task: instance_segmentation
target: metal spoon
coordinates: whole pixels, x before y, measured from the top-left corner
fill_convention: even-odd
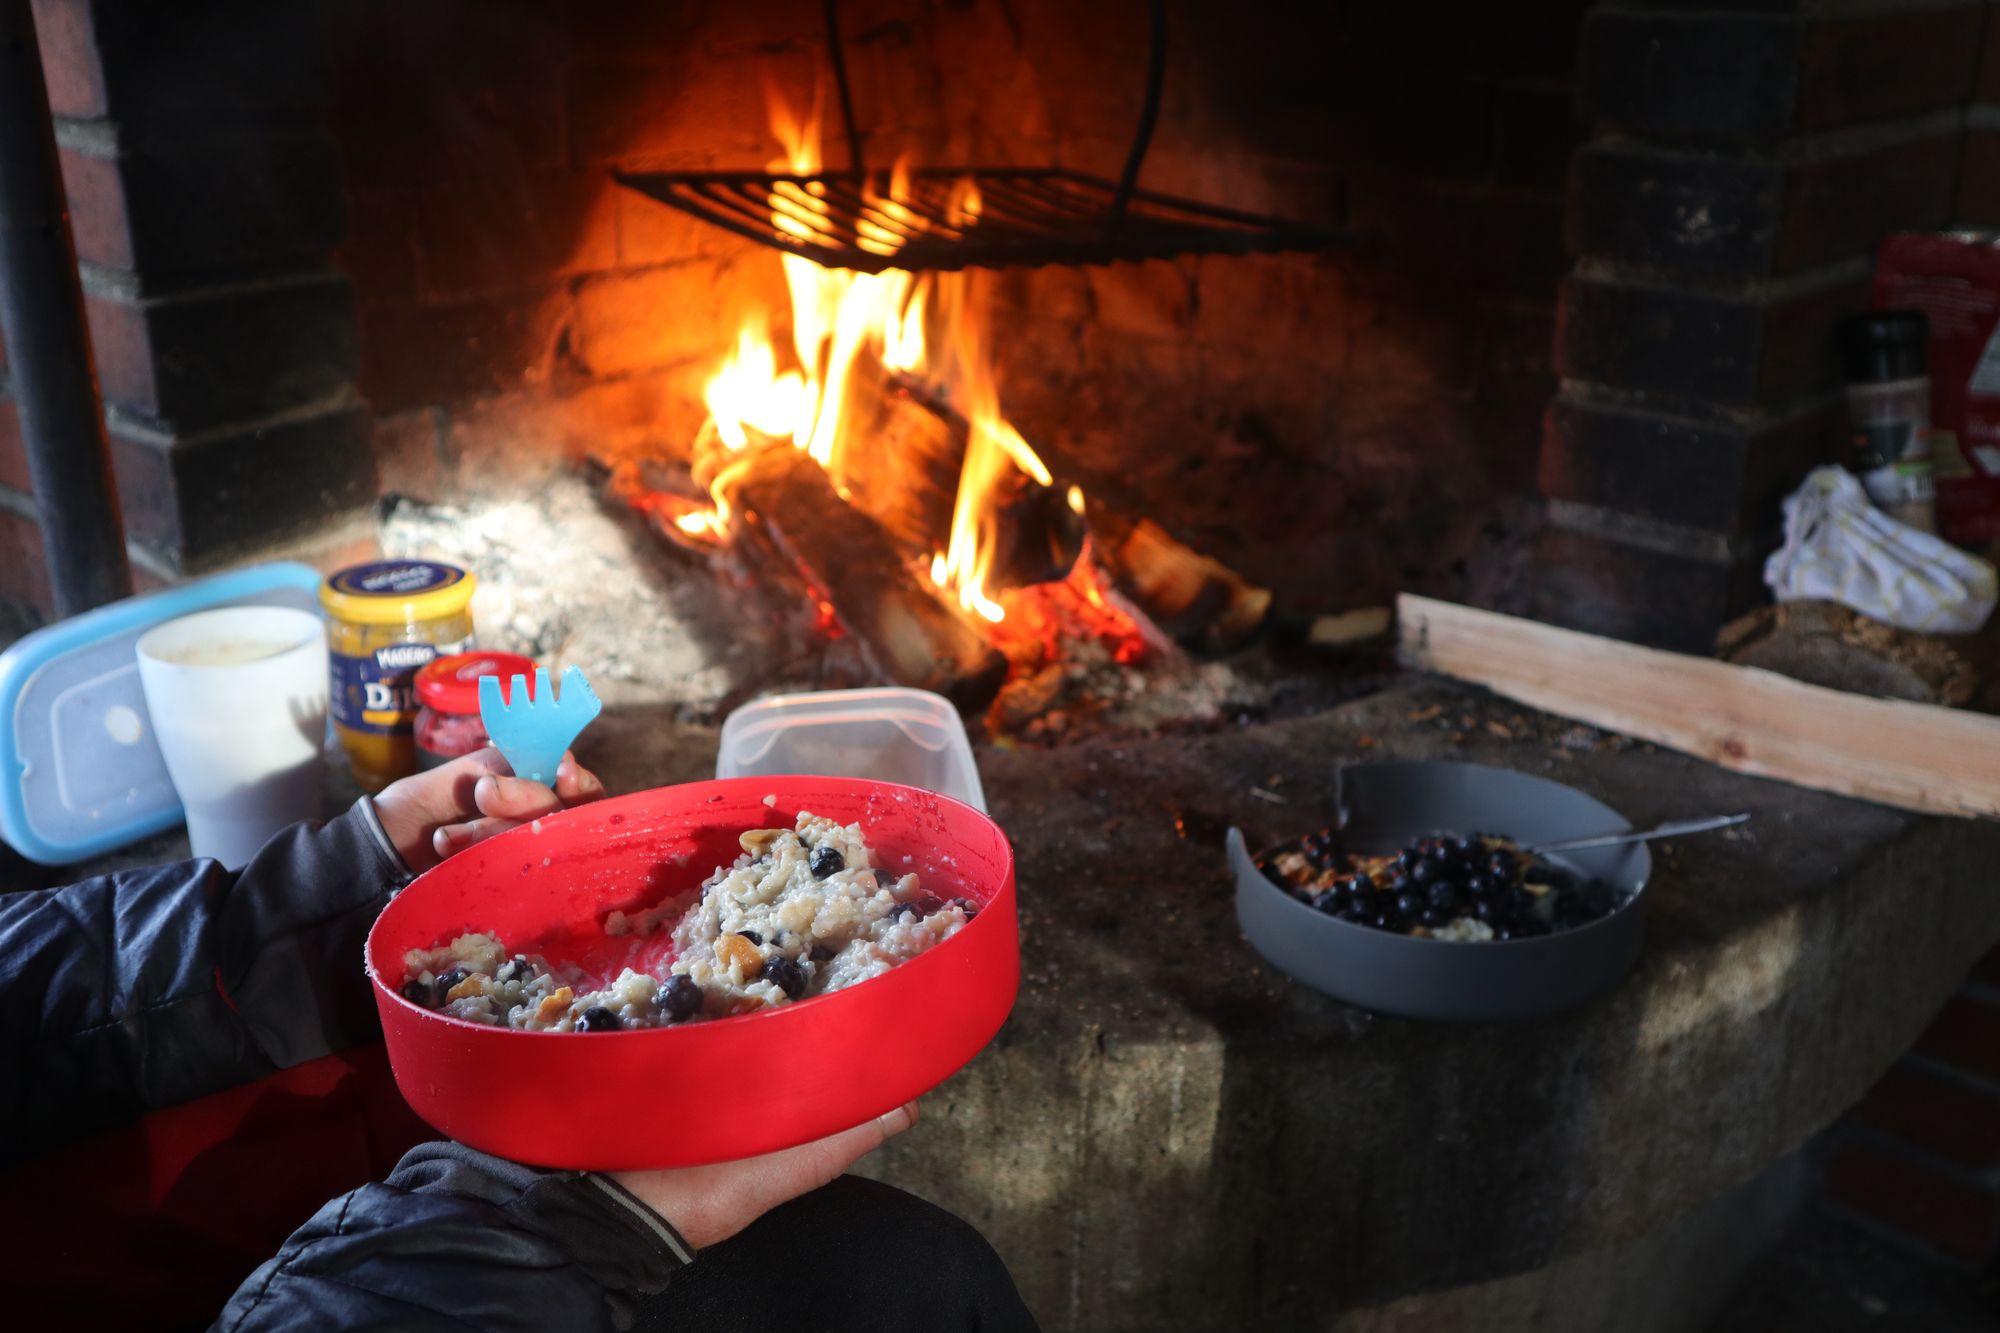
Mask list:
[[[1538,844],[1524,849],[1533,854],[1576,850],[1633,843],[1715,830],[1740,824],[1752,818],[1749,811],[1735,814],[1666,822],[1644,830],[1633,830],[1574,838]]]

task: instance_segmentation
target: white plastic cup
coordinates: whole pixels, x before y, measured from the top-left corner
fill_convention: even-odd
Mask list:
[[[143,634],[136,646],[142,684],[155,736],[184,809],[192,855],[239,869],[280,829],[320,814],[321,765],[327,731],[329,664],[323,624],[318,616],[297,608],[249,606],[208,611],[167,622]]]

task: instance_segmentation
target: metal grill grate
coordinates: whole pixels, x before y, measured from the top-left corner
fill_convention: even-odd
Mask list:
[[[849,150],[849,170],[809,175],[754,173],[618,173],[620,183],[737,234],[835,268],[874,273],[891,268],[913,271],[1093,264],[1194,254],[1229,254],[1326,248],[1349,239],[1337,228],[1284,221],[1138,189],[1135,185],[1157,121],[1166,59],[1165,0],[1151,0],[1151,33],[1141,118],[1118,183],[1062,168],[929,168],[912,173],[905,199],[888,200],[870,186],[840,39],[838,0],[824,0],[828,50]],[[977,220],[964,222],[952,204],[968,179],[979,195]]]
[[[1275,220],[1143,190],[1132,190],[1121,214],[1114,213],[1121,192],[1111,181],[1070,170],[1030,168],[930,168],[911,172],[905,197],[892,201],[855,174],[676,173],[618,174],[620,183],[736,234],[834,268],[873,273],[891,268],[920,271],[1112,262],[1199,253],[1231,254],[1324,248],[1345,239],[1337,229]],[[953,221],[966,181],[977,192],[978,214],[971,221]]]

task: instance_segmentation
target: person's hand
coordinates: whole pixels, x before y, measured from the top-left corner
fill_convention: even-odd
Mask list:
[[[610,1173],[613,1178],[668,1221],[692,1247],[703,1249],[737,1234],[770,1209],[832,1181],[857,1160],[918,1121],[918,1103],[911,1102],[868,1123],[818,1141],[758,1157],[692,1168]]]
[[[602,797],[606,793],[600,780],[566,752],[558,767],[554,788],[516,777],[497,749],[489,747],[395,782],[373,799],[386,833],[413,871],[422,872],[454,853],[523,822]]]

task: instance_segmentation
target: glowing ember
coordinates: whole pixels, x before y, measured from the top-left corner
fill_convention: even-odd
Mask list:
[[[995,644],[1020,674],[1064,660],[1077,644],[1098,644],[1117,662],[1128,665],[1140,662],[1161,645],[1150,641],[1158,636],[1147,631],[1105,586],[1103,569],[1087,548],[1067,577],[1057,582],[1040,584],[1000,594],[1006,616],[994,633]]]

